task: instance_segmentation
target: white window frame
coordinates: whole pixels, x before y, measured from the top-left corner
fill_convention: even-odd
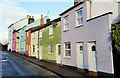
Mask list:
[[[69,42],[64,42],[64,57],[67,58],[71,58],[71,43]],[[70,56],[66,56],[66,51],[70,51]],[[66,44],[70,44],[70,48],[66,48]]]
[[[54,54],[54,46],[52,45],[48,45],[48,54]]]
[[[39,34],[39,38],[42,38],[42,31],[40,29]]]
[[[76,10],[76,27],[84,25],[83,24],[83,8],[79,8],[81,9]],[[81,12],[80,16],[79,14],[78,16],[78,12]],[[79,24],[78,22],[79,19]]]
[[[68,19],[69,21],[69,16],[67,14],[64,18],[64,31],[69,30],[69,24]]]
[[[49,34],[50,36],[53,35],[53,27],[52,25],[49,29]]]

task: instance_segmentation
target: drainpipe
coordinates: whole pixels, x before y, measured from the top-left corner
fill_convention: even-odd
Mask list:
[[[92,0],[85,0],[90,2],[90,19],[92,15],[91,11],[92,13]]]
[[[91,14],[92,10],[91,12],[92,8],[92,2],[90,1],[89,0],[90,4],[90,19],[92,15],[91,16],[92,12]]]
[[[39,29],[38,31],[38,60],[39,58]]]

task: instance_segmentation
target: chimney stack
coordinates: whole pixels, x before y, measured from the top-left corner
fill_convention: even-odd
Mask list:
[[[74,5],[78,4],[79,3],[85,1],[83,0],[74,0]]]
[[[50,19],[48,17],[46,20],[47,25],[48,24],[50,24]]]
[[[44,25],[44,22],[43,15],[41,15],[40,24],[40,25]]]
[[[34,16],[29,16],[28,20],[28,24],[29,24],[33,22],[34,22]]]

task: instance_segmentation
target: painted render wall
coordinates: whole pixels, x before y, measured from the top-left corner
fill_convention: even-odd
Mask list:
[[[12,52],[12,37],[13,30],[13,26],[9,28],[8,29],[8,50],[10,50],[10,48]]]
[[[84,49],[84,69],[89,69],[88,60],[88,50],[87,46],[88,47],[87,43],[90,41],[96,41],[97,50],[97,54],[98,60],[97,58],[98,64],[97,62],[98,67],[98,71],[109,73],[114,73],[113,64],[113,60],[111,40],[108,40],[110,36],[111,24],[113,19],[112,15],[109,15],[103,16],[99,18],[92,20],[88,22],[86,22],[88,18],[88,10],[87,3],[84,3],[80,5],[73,9],[68,12],[67,12],[61,16],[61,42],[62,40],[61,45],[62,50],[61,48],[62,55],[62,64],[66,65],[73,66],[77,67],[77,58],[76,43],[79,42],[83,41]],[[83,26],[77,27],[76,26],[76,10],[81,9],[79,8],[83,7]],[[71,56],[72,54],[71,58],[65,58],[64,55],[64,42],[71,42]],[[64,18],[67,14],[68,15],[69,29],[68,31],[64,31],[63,29],[64,25]]]
[[[78,27],[74,27],[76,26],[75,13],[76,8],[75,9],[70,11],[70,12],[65,14],[61,17],[62,21],[61,30],[62,34],[61,32],[62,41],[61,39],[62,43],[61,42],[62,50],[61,48],[62,52],[62,64],[67,65],[73,66],[77,67],[77,58],[76,43],[79,42],[83,41],[84,49],[84,69],[89,69],[88,60],[88,48],[87,43],[90,41],[96,41],[97,53],[97,59],[98,57],[97,61],[98,71],[109,73],[114,73],[113,64],[113,63],[112,46],[110,37],[112,17],[112,15],[106,15],[96,19],[94,19],[88,22],[86,22],[86,18],[84,17],[85,15],[83,16],[84,20],[83,26]],[[71,58],[65,58],[64,55],[64,42],[71,42]],[[63,32],[64,21],[63,23],[64,15],[65,17],[68,13],[69,15],[69,30],[65,32],[64,30]],[[85,14],[85,10],[83,10],[83,14]],[[79,8],[81,7],[76,7],[78,8]],[[85,8],[84,6],[83,9]],[[82,6],[81,4],[80,6]]]
[[[12,51],[15,52],[16,50],[16,32],[13,32],[12,36],[13,35],[12,39],[13,37],[12,42]]]
[[[24,27],[20,29],[20,54],[25,54],[26,48],[26,41],[25,43],[26,39],[25,27]]]
[[[29,17],[25,17],[27,18],[24,18],[10,25],[12,26],[8,27],[8,44],[9,42],[8,46],[8,50],[11,49],[12,51],[12,38],[13,40],[12,36],[13,30],[18,30],[29,23],[28,22]]]
[[[114,74],[113,60],[112,47],[112,42],[111,31],[112,15],[113,14],[108,14],[110,15],[103,16],[99,18],[92,20],[88,22],[87,22],[85,26],[89,26],[85,29],[89,30],[87,31],[88,35],[88,38],[86,38],[90,41],[96,40],[94,41],[96,41],[97,57],[97,61],[98,71],[103,72]]]
[[[75,49],[76,49],[75,46],[76,46],[75,43],[79,41],[83,41],[85,38],[85,41],[87,37],[88,36],[84,35],[81,36],[83,37],[84,36],[84,39],[80,39],[82,38],[79,36],[77,36],[83,33],[85,34],[85,31],[88,31],[85,29],[86,30],[81,30],[77,31],[76,29],[80,29],[80,27],[76,28],[75,26],[76,26],[75,22],[76,24],[76,17],[75,19],[76,14],[76,10],[77,10],[82,7],[83,7],[83,16],[84,20],[83,18],[83,24],[87,23],[86,22],[87,17],[86,8],[86,4],[84,3],[82,4],[70,11],[61,16],[61,45],[62,59],[62,64],[73,66],[75,66],[76,68],[77,64],[77,55]],[[64,54],[63,56],[64,52],[64,48],[63,50],[64,46],[63,48],[64,44],[64,42],[69,42],[67,41],[71,41],[72,46],[71,47],[72,50],[71,53],[72,51],[71,56],[72,54],[71,59],[64,58]],[[64,18],[67,14],[68,15],[69,29],[69,30],[65,32],[63,31],[64,23]],[[87,59],[86,61],[83,63],[85,64],[85,68],[88,68],[87,61]],[[77,38],[78,41],[76,41]],[[86,55],[84,56],[87,56],[87,53]],[[86,57],[86,59],[88,58]]]
[[[31,56],[31,30],[27,30],[29,31],[26,31],[26,55]]]
[[[34,31],[36,32],[32,32],[31,35],[31,56],[34,57],[38,58],[38,31]],[[33,46],[35,46],[35,51],[33,51]]]
[[[105,13],[109,12],[113,12],[112,20],[114,23],[116,19],[117,20],[120,19],[120,15],[119,8],[120,4],[116,2],[114,1],[116,0],[110,0],[112,1],[108,0],[100,1],[92,0],[91,7],[91,17],[90,16],[90,2],[88,1],[86,1],[87,10],[87,14],[88,18],[87,16],[88,19],[91,18],[92,18]],[[99,9],[98,10],[98,8],[99,8]]]
[[[53,34],[51,37],[49,34],[49,29],[52,25],[49,26],[45,28],[39,30],[39,32],[42,31],[42,38],[39,38],[39,46],[42,46],[42,59],[45,60],[52,60],[56,61],[56,44],[60,44],[61,42],[61,25],[60,21],[58,22],[57,23],[57,27],[56,25],[53,29]],[[49,54],[48,51],[48,46],[52,44],[54,47],[54,53],[53,54]]]
[[[19,55],[20,49],[20,31],[19,29],[16,33],[16,51]]]
[[[28,30],[29,29],[40,25],[40,20],[38,20],[34,22],[27,25],[22,28],[21,27],[20,33],[21,31],[20,35],[21,39],[20,37],[20,52],[23,54],[25,54],[26,50],[26,30]],[[22,46],[23,46],[23,47],[22,48]]]

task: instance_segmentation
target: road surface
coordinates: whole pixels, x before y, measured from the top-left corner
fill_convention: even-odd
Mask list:
[[[47,78],[52,77],[56,77],[60,78],[60,77],[53,73],[43,68],[29,62],[21,58],[16,56],[9,53],[3,52],[0,52],[1,53],[0,56],[1,57],[3,58],[1,59],[0,60],[0,77],[2,74],[2,78],[6,78],[6,77],[10,78],[15,77],[13,78],[19,77],[23,77],[21,78],[25,77],[26,78],[26,77],[31,78],[29,77],[33,78],[33,77],[37,78],[40,77],[38,78],[45,77],[49,77]]]

